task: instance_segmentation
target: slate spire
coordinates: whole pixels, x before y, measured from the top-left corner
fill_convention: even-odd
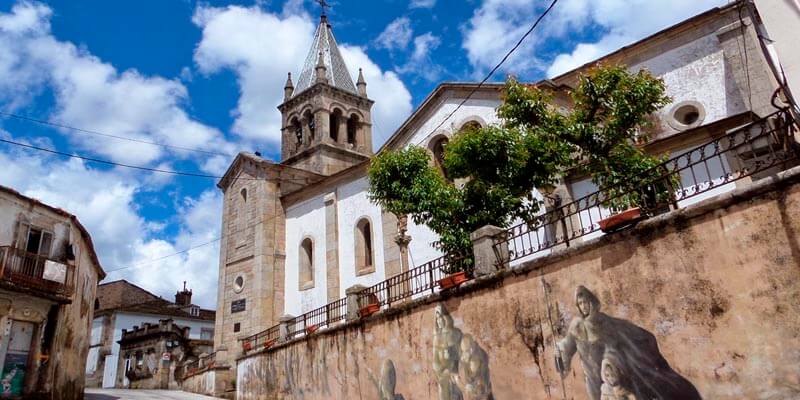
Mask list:
[[[327,81],[327,84],[354,94],[358,93],[350,74],[339,50],[330,25],[328,21],[327,16],[323,14],[320,18],[320,22],[315,33],[312,45],[304,64],[304,65],[293,94],[299,94],[310,87],[317,82],[317,71],[320,66],[324,66],[325,77]]]

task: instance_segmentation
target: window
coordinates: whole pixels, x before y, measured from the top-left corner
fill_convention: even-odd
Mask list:
[[[357,275],[372,272],[374,271],[373,256],[372,234],[371,223],[367,218],[363,218],[356,224],[355,235],[355,253],[356,271]]]
[[[302,128],[301,124],[297,118],[293,118],[291,124],[291,130],[294,132],[297,145],[302,144],[303,139],[303,135]]]
[[[447,174],[444,165],[444,155],[446,146],[450,140],[447,137],[442,135],[433,139],[430,143],[429,148],[433,156],[434,163],[446,178]]]
[[[35,227],[23,222],[22,221],[19,225],[18,247],[29,253],[41,255],[45,257],[50,257],[53,238],[53,234],[40,228]]]
[[[469,121],[464,124],[459,130],[459,132],[462,132],[476,130],[481,128],[482,127],[480,123],[476,121]]]
[[[666,118],[668,123],[674,129],[681,131],[693,128],[699,126],[703,121],[705,117],[705,111],[702,104],[696,101],[684,101],[674,105],[670,112],[670,117]]]
[[[201,333],[200,338],[203,340],[212,340],[214,336],[214,329],[212,328],[201,328]]]
[[[234,292],[239,293],[243,290],[244,280],[243,276],[240,275],[235,278],[234,285]]]
[[[359,124],[359,117],[356,115],[352,115],[347,122],[347,143],[355,146],[357,143],[357,135]]]
[[[234,333],[236,333],[240,332],[240,323],[235,323],[234,326],[233,331],[234,329]]]
[[[200,308],[196,306],[192,306],[191,308],[190,306],[190,315],[196,317],[200,315]]]
[[[306,111],[303,116],[304,119],[308,127],[309,135],[309,142],[313,141],[315,137],[315,119],[313,115],[308,111]]]
[[[311,238],[305,238],[301,243],[299,251],[299,282],[301,290],[313,287],[314,283],[313,243]]]
[[[242,188],[240,192],[242,199],[246,204],[247,201],[247,190],[246,188]]]
[[[334,142],[338,142],[339,131],[340,125],[342,118],[342,113],[340,109],[335,109],[330,115],[330,137]]]

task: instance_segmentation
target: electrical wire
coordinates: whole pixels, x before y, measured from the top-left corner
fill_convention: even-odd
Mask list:
[[[216,155],[220,156],[233,157],[234,155],[219,152],[209,151],[193,148],[162,143],[149,141],[128,137],[104,133],[97,131],[74,127],[67,125],[52,122],[40,119],[0,111],[0,116],[21,120],[47,126],[70,130],[81,133],[128,141],[138,143],[156,146],[178,150],[194,152],[209,155]]]
[[[180,176],[216,179],[222,179],[222,176],[183,171],[173,170],[168,170],[121,163],[100,159],[73,154],[28,144],[0,138],[0,142],[25,148],[35,150],[66,157],[78,159],[91,162],[144,171],[168,174]],[[265,181],[271,179],[257,178],[249,178],[237,177],[232,180],[246,180]],[[308,178],[287,178],[284,180],[289,180],[299,182],[309,183]]]
[[[427,136],[437,131],[478,91],[494,74],[521,45],[524,41],[536,28],[544,18],[552,10],[559,0],[553,0],[546,10],[540,15],[528,30],[506,54],[501,60],[487,75],[478,85],[474,87],[466,97],[460,102],[456,108],[447,115],[435,128],[431,130]]]

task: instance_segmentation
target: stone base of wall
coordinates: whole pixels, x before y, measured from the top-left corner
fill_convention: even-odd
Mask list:
[[[228,367],[217,367],[196,372],[186,377],[181,383],[181,390],[189,392],[211,396],[231,399],[235,398],[235,374],[234,370]]]
[[[598,238],[471,282],[454,291],[438,294],[391,308],[359,322],[353,322],[237,360],[237,399],[517,399],[652,399],[713,399],[800,398],[800,274],[800,167],[687,208],[644,221],[632,229]]]

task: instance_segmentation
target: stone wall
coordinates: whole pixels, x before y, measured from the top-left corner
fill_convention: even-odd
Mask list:
[[[233,398],[234,376],[233,371],[226,367],[220,367],[218,368],[210,368],[188,376],[181,382],[181,390],[189,392],[218,397]]]
[[[342,398],[415,399],[600,399],[635,398],[693,399],[792,398],[800,397],[800,335],[800,270],[800,170],[795,169],[690,207],[642,222],[634,229],[596,239],[499,273],[470,282],[454,292],[435,295],[388,309],[361,322],[353,322],[240,359],[237,370],[237,399],[319,399]]]

